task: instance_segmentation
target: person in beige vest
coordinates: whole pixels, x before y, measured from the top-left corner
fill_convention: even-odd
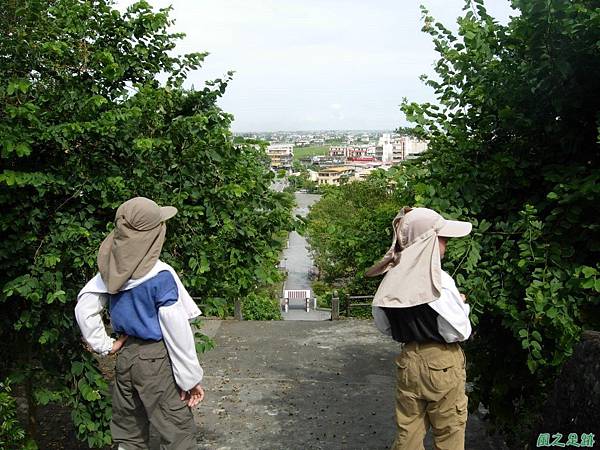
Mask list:
[[[204,396],[202,385],[203,370],[198,361],[193,334],[189,321],[201,313],[171,266],[159,260],[166,233],[165,221],[177,214],[177,209],[169,206],[160,207],[152,200],[142,197],[136,197],[125,202],[116,210],[114,230],[103,241],[98,252],[98,274],[87,283],[78,296],[75,314],[84,339],[92,349],[100,355],[117,354],[114,382],[112,392],[112,411],[111,432],[113,441],[120,450],[148,450],[150,423],[160,436],[161,450],[197,450],[196,427],[191,408],[197,406]],[[102,311],[108,304],[112,327],[120,336],[116,341],[107,335],[102,318]]]
[[[393,220],[393,243],[383,259],[367,271],[367,276],[385,275],[374,297],[372,310],[377,329],[404,345],[396,360],[397,370],[396,405],[397,435],[393,445],[393,450],[422,450],[426,432],[431,426],[436,450],[464,450],[467,415],[465,356],[459,343],[470,337],[469,306],[457,289],[453,278],[440,268],[448,238],[467,236],[473,227],[467,222],[447,220],[431,209],[405,207]]]

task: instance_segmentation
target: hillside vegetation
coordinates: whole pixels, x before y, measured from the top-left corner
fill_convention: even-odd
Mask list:
[[[474,408],[480,402],[489,408],[491,422],[505,430],[515,447],[521,449],[557,374],[579,340],[583,329],[600,329],[600,240],[597,210],[600,191],[599,153],[600,97],[597,76],[600,71],[600,12],[595,2],[586,0],[537,2],[512,1],[519,13],[504,27],[488,15],[481,1],[467,1],[457,36],[424,11],[424,31],[431,36],[439,57],[435,64],[437,76],[425,80],[435,91],[439,104],[404,103],[401,107],[420,135],[429,141],[429,149],[421,158],[386,173],[378,171],[363,183],[353,183],[327,191],[322,201],[313,207],[308,217],[307,234],[324,282],[354,294],[373,294],[379,280],[366,280],[364,271],[384,254],[391,242],[391,220],[402,206],[424,206],[442,212],[445,217],[470,221],[475,225],[470,238],[451,240],[444,266],[470,301],[475,332],[468,345],[468,377],[474,384],[470,405]]]
[[[254,292],[278,280],[277,264],[286,232],[291,228],[291,196],[269,190],[273,176],[268,169],[268,159],[261,147],[243,143],[234,145],[230,129],[232,117],[217,106],[231,76],[209,82],[198,91],[182,88],[188,72],[199,68],[207,54],[193,53],[178,57],[173,50],[181,35],[169,33],[169,8],[155,12],[147,2],[138,2],[120,14],[108,0],[17,0],[5,2],[0,10],[0,193],[2,239],[0,245],[0,382],[8,378],[27,394],[30,438],[36,438],[36,406],[53,402],[70,407],[78,436],[94,448],[110,444],[109,424],[111,414],[108,383],[82,342],[73,314],[77,293],[96,272],[96,252],[103,238],[111,228],[117,206],[135,195],[150,197],[160,204],[177,206],[179,213],[168,223],[167,240],[161,257],[176,268],[191,294],[199,297],[207,312],[228,313],[235,298],[248,298],[249,307],[264,301]],[[10,391],[1,383],[2,402],[0,440],[15,449],[25,445],[14,421],[14,402],[10,402]]]

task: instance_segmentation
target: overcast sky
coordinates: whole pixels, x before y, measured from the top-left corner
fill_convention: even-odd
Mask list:
[[[177,53],[200,51],[210,52],[202,69],[190,75],[188,84],[201,88],[205,80],[223,76],[229,69],[236,72],[220,104],[225,111],[234,115],[233,131],[317,130],[329,129],[393,129],[406,123],[398,107],[404,97],[412,101],[433,101],[433,94],[419,79],[420,74],[432,74],[436,57],[430,37],[421,31],[422,23],[419,5],[424,4],[435,18],[451,28],[456,28],[456,19],[462,12],[464,0],[148,0],[158,8],[172,4],[175,23],[173,30],[187,35],[178,45]],[[508,0],[488,0],[486,4],[490,13],[504,24],[514,12],[510,8]],[[134,0],[116,0],[120,10],[131,4]]]

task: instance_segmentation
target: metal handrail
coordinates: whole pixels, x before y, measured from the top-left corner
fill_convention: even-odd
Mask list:
[[[355,307],[363,307],[370,306],[372,303],[352,303],[351,300],[360,300],[373,299],[374,295],[352,295],[348,296],[344,296],[346,300],[344,307],[346,317],[350,317],[350,308]],[[341,298],[336,290],[332,294],[332,320],[335,320],[339,319],[340,303]]]

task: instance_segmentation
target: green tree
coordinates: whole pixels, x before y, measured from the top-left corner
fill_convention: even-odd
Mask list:
[[[600,53],[596,42],[600,31],[600,12],[593,1],[512,2],[518,12],[505,27],[488,15],[481,1],[467,1],[456,36],[424,11],[424,30],[431,35],[439,57],[436,66],[437,77],[425,80],[435,91],[439,104],[404,103],[402,109],[415,124],[417,132],[429,140],[429,151],[420,159],[387,176],[396,187],[390,199],[395,206],[387,213],[373,208],[371,221],[382,223],[388,228],[397,209],[405,205],[430,207],[444,213],[446,217],[471,221],[475,226],[471,238],[451,241],[444,265],[470,300],[477,335],[468,343],[469,377],[474,383],[471,405],[487,404],[492,421],[509,434],[513,443],[525,437],[553,380],[580,337],[582,328],[600,327],[599,223],[594,211],[599,199],[598,145],[600,96],[595,75],[600,71]],[[389,243],[384,231],[374,228],[371,256],[353,260],[344,255],[362,225],[353,218],[366,217],[365,205],[348,219],[326,216],[320,218],[336,235],[320,239],[318,224],[307,226],[312,246],[317,253],[337,240],[342,242],[329,265],[354,266],[354,288],[373,289],[360,281],[366,267],[379,258]],[[329,193],[347,199],[336,203],[336,211],[346,211],[352,203],[352,193]],[[384,193],[375,191],[371,204],[377,205]],[[380,184],[381,180],[368,180],[366,184]]]
[[[10,0],[0,11],[0,150],[0,228],[4,236],[0,244],[0,336],[2,340],[0,375],[25,384],[29,400],[29,432],[35,434],[36,405],[56,401],[70,405],[78,436],[97,448],[109,443],[110,402],[106,395],[107,383],[94,358],[84,350],[72,312],[78,290],[96,272],[95,252],[111,225],[117,205],[137,194],[177,207],[180,213],[170,222],[163,258],[178,270],[191,293],[206,302],[232,303],[234,298],[247,296],[256,286],[274,281],[281,244],[280,231],[291,228],[291,199],[269,190],[272,177],[265,153],[258,145],[234,144],[230,129],[231,117],[216,105],[231,75],[209,82],[199,91],[182,87],[187,74],[201,66],[205,53],[174,56],[175,43],[182,35],[169,33],[169,8],[154,12],[148,3],[141,0],[120,14],[108,0]]]
[[[350,289],[362,289],[371,290],[377,285],[364,279],[364,268],[372,263],[375,249],[383,248],[391,242],[391,237],[385,236],[389,216],[393,216],[397,210],[397,205],[392,196],[393,190],[389,184],[390,178],[381,171],[379,171],[369,177],[368,182],[356,182],[344,184],[339,187],[329,187],[320,201],[311,207],[307,221],[307,238],[311,247],[315,264],[319,269],[321,281],[333,286],[344,286]]]

